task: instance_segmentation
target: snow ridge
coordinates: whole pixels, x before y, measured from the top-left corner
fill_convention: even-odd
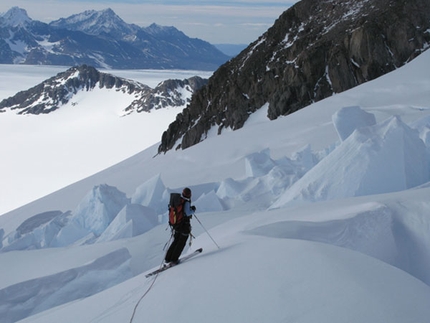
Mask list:
[[[27,281],[12,285],[0,290],[0,299],[2,299],[2,303],[0,307],[0,314],[4,323],[12,323],[28,316],[34,315],[47,309],[90,296],[126,280],[132,277],[129,265],[131,256],[125,248],[113,252],[100,258],[89,264],[81,267],[68,270],[52,275]],[[80,288],[80,286],[85,286],[85,288]]]
[[[417,130],[411,128],[395,116],[375,124],[374,114],[364,111],[358,106],[342,108],[333,117],[334,122],[340,141],[334,149],[315,153],[307,146],[290,158],[271,159],[269,149],[244,157],[245,179],[239,180],[228,178],[220,182],[191,187],[194,192],[195,205],[203,212],[220,212],[246,205],[254,205],[261,210],[273,210],[310,203],[408,190],[430,181],[428,148],[421,139]],[[135,192],[130,199],[115,187],[104,185],[94,187],[72,212],[63,213],[54,211],[41,214],[27,220],[12,232],[6,232],[3,241],[3,251],[91,244],[138,236],[167,221],[167,206],[170,192],[176,190],[165,186],[159,173],[136,188]],[[379,205],[350,219],[318,224],[299,222],[276,223],[276,228],[263,227],[249,232],[263,234],[281,232],[283,238],[301,239],[324,242],[362,252],[410,272],[399,260],[407,257],[397,248],[402,242],[397,241],[396,234],[391,229],[406,231],[406,227],[387,206]],[[416,260],[412,272],[421,279],[430,283],[430,276],[422,273],[427,266]],[[319,235],[307,236],[305,232],[318,232]],[[343,241],[344,231],[349,233]],[[410,241],[423,238],[410,237]]]
[[[356,121],[359,114],[356,108],[349,109],[351,115],[345,119],[340,114],[347,113],[345,109],[336,115],[343,120],[337,120],[336,124],[341,126],[337,130],[343,140],[348,133],[352,133],[337,148],[291,187],[273,204],[272,208],[284,207],[287,205],[336,199],[340,198],[370,195],[406,190],[420,185],[429,181],[428,157],[426,152],[426,148],[418,133],[410,128],[396,116],[374,126],[360,127],[363,124],[373,124],[374,118],[365,113],[361,113],[361,121]],[[348,124],[359,127],[352,132],[341,128]]]

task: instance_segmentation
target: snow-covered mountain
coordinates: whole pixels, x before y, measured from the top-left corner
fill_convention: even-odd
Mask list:
[[[73,66],[85,64],[101,68],[135,69],[140,68],[167,69],[188,69],[212,71],[230,58],[208,43],[199,39],[190,38],[180,31],[173,27],[166,27],[153,24],[148,27],[140,27],[136,25],[126,23],[110,9],[99,11],[91,10],[54,21],[48,24],[33,20],[29,17],[24,9],[14,7],[7,12],[0,15],[0,41],[2,45],[0,49],[0,64],[20,64]]]
[[[32,22],[32,19],[28,16],[26,11],[17,7],[13,7],[8,11],[0,16],[0,20],[2,27],[6,26],[15,27],[22,26],[26,26]]]
[[[96,87],[107,92],[111,90],[122,93],[124,98],[122,114],[125,115],[134,112],[145,112],[166,107],[182,107],[188,104],[193,93],[207,83],[207,80],[194,76],[188,79],[182,80],[165,80],[153,88],[139,82],[122,78],[106,73],[100,72],[92,66],[82,65],[77,67],[73,67],[25,91],[21,91],[12,97],[0,101],[0,113],[9,109],[19,114],[44,114],[52,112],[70,103],[73,106],[77,105],[76,97],[83,91],[89,92],[93,91]]]
[[[82,179],[119,162],[158,142],[163,132],[190,99],[194,75],[206,79],[213,73],[204,71],[152,70],[104,70],[91,73],[93,88],[87,86],[79,88],[73,85],[81,84],[76,73],[72,73],[68,81],[74,90],[64,99],[69,101],[50,113],[36,114],[18,114],[24,110],[5,108],[0,115],[0,155],[2,156],[0,164],[0,214],[4,213]],[[65,76],[66,67],[13,65],[0,65],[0,97],[10,102],[15,100],[30,110],[33,103],[47,110],[53,107],[42,104],[52,102],[52,98],[69,93],[65,88],[64,77],[55,78],[57,74]],[[118,80],[118,84],[128,85],[146,84],[149,88],[137,96],[107,84],[108,80]],[[150,113],[135,113],[126,107],[133,107],[132,101],[138,102],[139,109],[151,108]],[[97,78],[106,83],[104,87],[100,87]],[[90,80],[89,74],[84,73],[83,79]],[[46,81],[52,78],[56,82],[52,84]],[[156,109],[167,104],[166,108]]]
[[[111,8],[99,11],[93,10],[88,10],[78,14],[75,14],[66,18],[61,18],[55,21],[53,21],[48,25],[59,28],[83,32],[92,35],[100,35],[104,34],[109,35],[113,35],[117,38],[121,39],[122,38],[126,39],[137,32],[141,28],[133,24],[128,24],[121,19]]]
[[[399,323],[426,322],[430,314],[430,234],[430,184],[430,82],[426,67],[430,64],[430,52],[426,51],[405,66],[377,79],[314,104],[293,114],[269,122],[265,107],[250,116],[242,129],[217,135],[212,133],[201,143],[185,150],[172,151],[156,156],[157,144],[117,165],[0,217],[1,236],[0,271],[0,309],[3,322],[130,322],[134,311],[133,322],[264,322],[337,323],[352,322]],[[193,243],[190,249],[203,247],[203,254],[150,279],[143,277],[145,273],[161,264],[170,233],[166,230],[166,204],[170,192],[181,190],[185,185],[191,188],[199,222],[193,218]],[[221,248],[217,248],[205,229]]]

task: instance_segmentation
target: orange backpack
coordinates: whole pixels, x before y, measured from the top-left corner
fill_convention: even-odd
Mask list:
[[[181,194],[177,193],[171,193],[170,197],[169,210],[169,223],[171,226],[175,226],[182,222],[184,215],[183,208],[185,200],[181,197]]]

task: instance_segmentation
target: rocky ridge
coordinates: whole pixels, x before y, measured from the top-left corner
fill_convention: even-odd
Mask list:
[[[206,86],[194,94],[190,104],[176,119],[163,134],[159,148],[160,154],[171,149],[184,149],[203,141],[211,127],[217,127],[219,135],[225,127],[235,130],[243,126],[249,115],[268,103],[267,117],[272,120],[282,115],[287,115],[315,102],[381,76],[409,62],[429,47],[430,41],[430,2],[426,0],[413,0],[409,1],[391,0],[302,0],[283,13],[270,29],[237,56],[221,66],[213,75]]]
[[[82,65],[81,66],[73,67],[25,91],[21,91],[12,97],[7,98],[0,102],[0,112],[5,112],[7,109],[16,110],[18,114],[44,114],[52,112],[58,109],[62,106],[72,101],[74,96],[80,91],[89,91],[97,87],[101,89],[114,89],[128,94],[134,97],[133,102],[128,106],[124,108],[124,114],[129,114],[133,112],[147,112],[153,109],[163,108],[169,106],[185,106],[190,100],[192,93],[207,83],[207,80],[196,76],[183,80],[169,80],[162,82],[154,89],[144,84],[131,80],[100,72],[92,66]]]

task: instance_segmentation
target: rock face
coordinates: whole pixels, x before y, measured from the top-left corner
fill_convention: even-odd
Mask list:
[[[195,93],[189,106],[176,119],[163,134],[159,152],[165,152],[173,148],[187,148],[203,140],[211,127],[217,127],[220,134],[223,128],[240,129],[250,114],[268,103],[268,118],[275,119],[279,116],[289,114],[315,102],[381,76],[407,63],[429,47],[430,41],[430,0],[319,0],[302,0],[283,13],[270,29],[237,56],[220,67],[209,80],[208,84],[199,91]],[[174,147],[175,143],[182,138],[180,144]]]
[[[133,101],[129,106],[124,108],[125,115],[134,112],[147,112],[153,109],[157,109],[167,107],[184,106],[189,102],[193,92],[200,88],[208,81],[197,76],[188,79],[180,80],[166,80],[153,89],[144,84],[109,74],[100,72],[93,67],[85,65],[80,66],[71,68],[64,72],[60,73],[28,90],[19,92],[15,96],[7,98],[0,102],[0,113],[6,111],[6,109],[16,110],[18,114],[44,114],[49,113],[58,109],[72,100],[74,96],[80,91],[89,91],[97,87],[101,89],[113,89],[127,94],[134,97]]]
[[[124,110],[127,112],[137,111],[138,112],[149,111],[152,109],[156,109],[168,107],[184,106],[190,102],[192,94],[206,84],[208,80],[197,76],[195,76],[188,79],[181,80],[173,79],[166,80],[160,83],[156,88],[152,89],[147,88],[143,95],[137,99],[128,107]]]

